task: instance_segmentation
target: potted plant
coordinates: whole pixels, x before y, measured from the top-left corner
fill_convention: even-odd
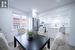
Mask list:
[[[31,31],[28,32],[28,36],[29,38],[27,39],[32,40],[33,38],[33,32]]]

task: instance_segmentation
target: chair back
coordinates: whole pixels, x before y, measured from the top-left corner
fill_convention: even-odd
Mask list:
[[[0,33],[0,50],[8,50],[9,46],[8,47],[8,43],[4,35],[2,34],[4,33]]]

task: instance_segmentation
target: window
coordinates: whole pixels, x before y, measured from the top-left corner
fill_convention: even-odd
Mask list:
[[[27,27],[28,19],[27,20],[26,16],[19,15],[13,14],[13,28],[15,29],[22,28],[26,28]]]

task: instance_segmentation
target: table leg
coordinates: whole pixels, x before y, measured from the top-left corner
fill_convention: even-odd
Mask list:
[[[14,47],[16,47],[16,40],[14,36]]]
[[[50,38],[48,41],[48,45],[47,45],[50,50]]]

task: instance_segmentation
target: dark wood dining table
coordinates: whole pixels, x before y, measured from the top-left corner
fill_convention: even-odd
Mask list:
[[[17,43],[15,42],[18,42],[23,49],[26,50],[41,50],[45,47],[46,43],[49,50],[50,48],[50,38],[47,37],[42,35],[38,35],[34,38],[32,40],[28,40],[28,37],[24,34],[22,35],[20,35],[14,36],[14,46],[15,48]]]

